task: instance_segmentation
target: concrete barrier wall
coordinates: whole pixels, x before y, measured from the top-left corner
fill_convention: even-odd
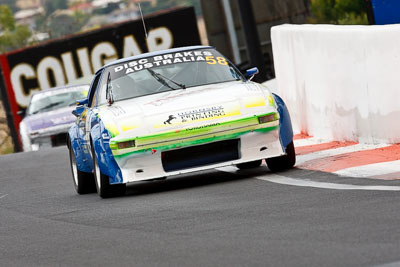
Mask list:
[[[356,141],[363,143],[400,143],[400,25],[370,26],[299,25],[280,25],[272,28],[271,34],[278,89],[278,93],[286,102],[290,110],[294,131],[303,132],[321,139]]]

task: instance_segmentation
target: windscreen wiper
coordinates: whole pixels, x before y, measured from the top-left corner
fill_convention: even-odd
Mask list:
[[[161,74],[154,71],[150,69],[147,69],[156,80],[165,86],[171,89],[175,90],[178,88],[174,88],[168,84],[165,80],[166,79],[171,82],[178,86],[182,89],[186,89],[186,86],[183,84],[178,83],[166,77]]]

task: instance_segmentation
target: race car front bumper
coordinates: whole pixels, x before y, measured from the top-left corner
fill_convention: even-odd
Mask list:
[[[73,124],[72,122],[71,124],[61,125],[45,128],[35,132],[29,134],[30,140],[30,145],[32,152],[40,149],[53,147],[58,146],[66,145],[66,138],[68,130]]]
[[[147,150],[141,153],[134,153],[121,157],[114,157],[121,170],[124,183],[147,180],[210,169],[238,164],[256,160],[279,156],[285,154],[280,141],[279,134],[279,125],[277,120],[273,126],[263,131],[251,131],[238,135],[233,138],[224,139],[191,146],[186,146],[179,148],[161,150],[153,149]]]

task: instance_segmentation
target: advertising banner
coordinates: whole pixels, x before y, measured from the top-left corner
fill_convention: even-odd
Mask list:
[[[105,64],[117,59],[163,49],[201,44],[194,8],[190,7],[171,10],[144,17],[147,33],[147,39],[141,19],[110,25],[100,29],[53,40],[0,55],[0,65],[2,73],[1,82],[2,97],[6,110],[10,128],[13,133],[13,139],[14,143],[18,142],[18,126],[21,118],[17,113],[27,107],[30,97],[33,92],[67,84],[73,82],[82,77],[89,77]]]

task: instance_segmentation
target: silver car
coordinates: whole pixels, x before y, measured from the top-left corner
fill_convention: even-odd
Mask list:
[[[66,135],[69,129],[73,124],[76,118],[70,113],[74,110],[76,102],[79,99],[86,98],[88,93],[89,85],[74,85],[72,86],[63,86],[41,91],[34,94],[31,97],[29,105],[25,112],[25,116],[20,125],[20,135],[23,147],[23,151],[34,151],[44,147],[52,147],[66,144]]]

